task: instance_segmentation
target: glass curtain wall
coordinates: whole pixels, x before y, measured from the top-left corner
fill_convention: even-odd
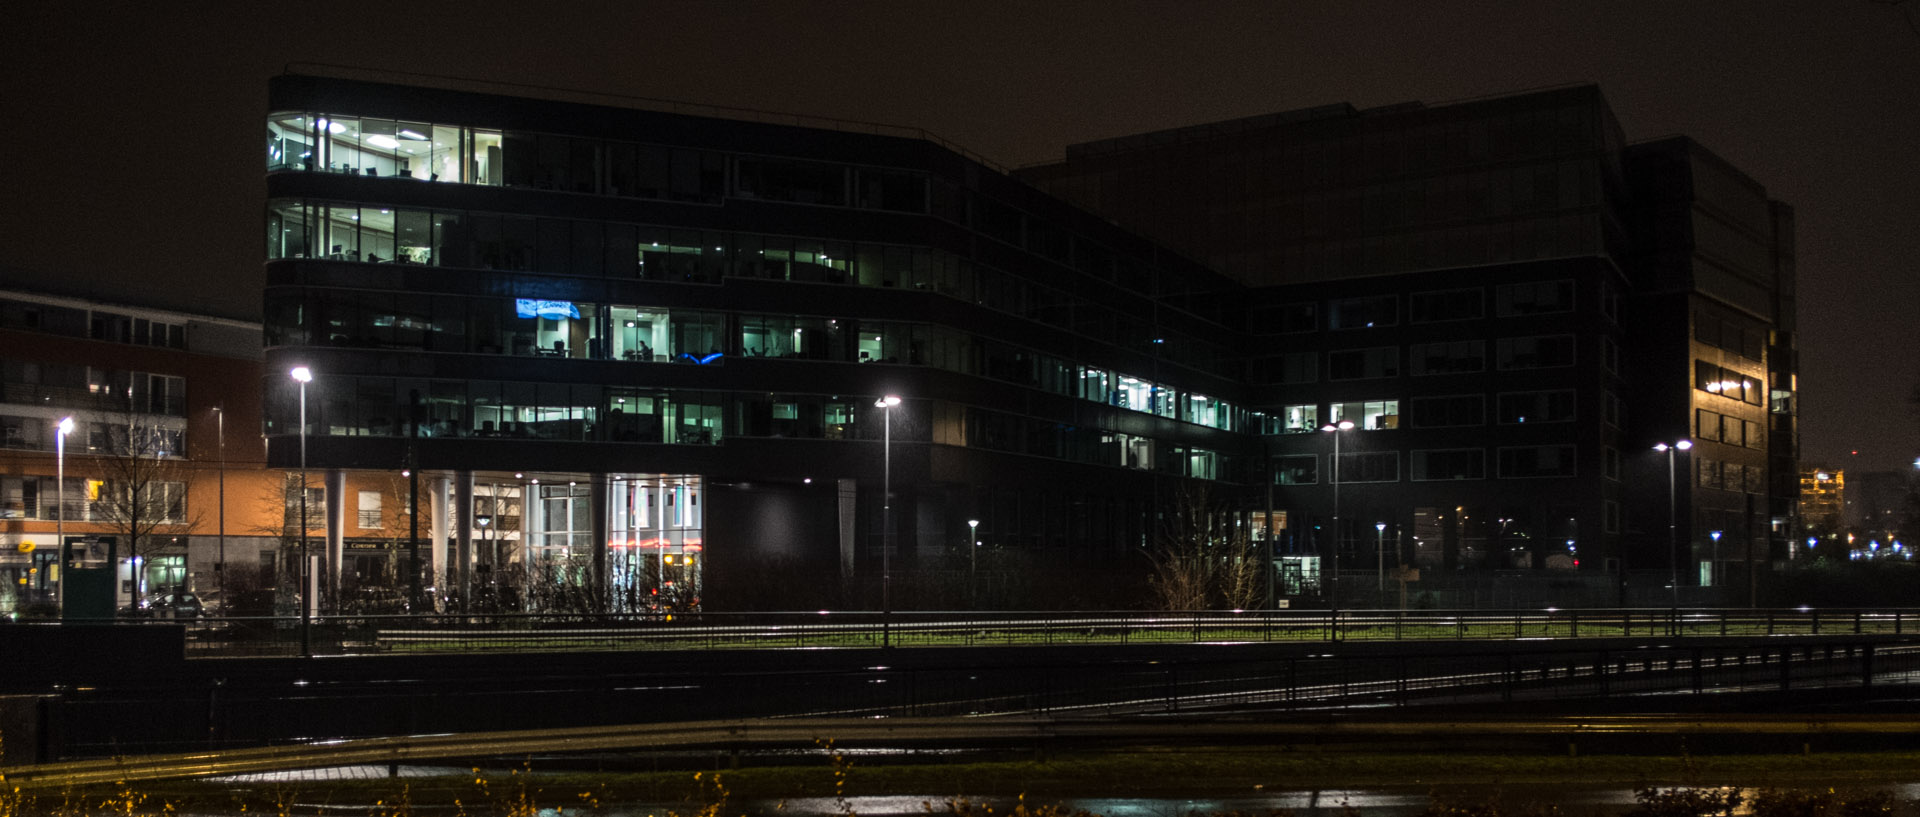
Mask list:
[[[698,609],[704,559],[702,496],[704,487],[699,477],[614,475],[609,484],[610,541],[608,567],[613,609],[621,613],[660,613]]]

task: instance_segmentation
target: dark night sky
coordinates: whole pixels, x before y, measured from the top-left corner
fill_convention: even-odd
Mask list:
[[[1342,101],[1365,107],[1411,100],[1441,102],[1574,82],[1599,82],[1633,141],[1684,132],[1744,169],[1798,211],[1805,459],[1857,469],[1901,468],[1920,452],[1920,426],[1903,399],[1920,380],[1914,317],[1920,306],[1920,29],[1920,0],[1689,1],[1495,2],[1076,2],[664,3],[620,2],[158,3],[22,0],[0,15],[0,202],[0,283],[58,288],[258,316],[265,80],[289,62],[310,61],[565,87],[922,127],[1009,166],[1054,159],[1071,142]]]

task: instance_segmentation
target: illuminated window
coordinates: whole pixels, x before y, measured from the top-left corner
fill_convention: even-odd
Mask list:
[[[1377,401],[1334,403],[1330,407],[1331,422],[1337,424],[1343,421],[1352,421],[1357,429],[1372,430],[1393,429],[1399,427],[1399,400],[1383,400]]]

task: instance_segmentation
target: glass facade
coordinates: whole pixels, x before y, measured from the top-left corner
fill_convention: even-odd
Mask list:
[[[777,552],[782,534],[751,528],[789,486],[839,483],[842,541],[810,546],[864,561],[887,526],[868,508],[877,440],[906,445],[910,553],[939,553],[946,522],[977,515],[1001,542],[1148,542],[1161,475],[1208,480],[1242,507],[1273,499],[1296,520],[1282,549],[1299,554],[1354,535],[1320,528],[1329,483],[1354,484],[1347,502],[1414,532],[1424,512],[1454,564],[1518,565],[1508,546],[1539,524],[1460,491],[1501,491],[1557,520],[1618,531],[1625,383],[1644,351],[1621,330],[1621,299],[1633,286],[1613,257],[1628,237],[1608,192],[1623,188],[1618,125],[1590,90],[1548,91],[1522,105],[1463,103],[1451,110],[1353,118],[1366,137],[1329,137],[1275,122],[1250,125],[1287,132],[1249,162],[1273,178],[1260,185],[1189,185],[1206,167],[1122,190],[1102,174],[1147,176],[1188,140],[1117,142],[1018,177],[1092,208],[1090,215],[917,141],[542,102],[502,106],[369,89],[363,111],[335,110],[344,93],[281,95],[268,122],[267,330],[270,363],[306,355],[331,363],[310,386],[309,433],[341,451],[392,451],[398,438],[492,441],[446,445],[475,461],[519,451],[614,472],[611,499],[550,480],[522,487],[528,570],[576,571],[601,519],[580,509],[608,502],[616,576],[655,595],[672,584],[697,596],[707,559],[746,536]],[[1710,407],[1735,379],[1759,383],[1734,399],[1766,401],[1764,334],[1735,319],[1695,316],[1700,400]],[[1102,216],[1134,224],[1126,197],[1159,188],[1211,191],[1169,218],[1206,217],[1177,242],[1207,267],[1112,228]],[[743,521],[716,514],[715,545],[648,532],[666,511],[742,491],[769,494]],[[1723,406],[1692,418],[1700,440],[1748,448],[1770,431],[1740,410]],[[266,409],[269,435],[290,432],[294,389],[274,380]],[[1592,501],[1556,496],[1582,458],[1595,461]],[[685,477],[617,476],[631,457]],[[1092,465],[1110,486],[1055,492]],[[714,495],[681,496],[671,480],[712,478]],[[1749,472],[1720,465],[1710,482],[1748,484]],[[874,393],[907,397],[895,411],[873,408]],[[1362,435],[1311,433],[1347,421]]]
[[[598,221],[280,199],[268,205],[268,259],[301,259],[517,271],[656,282],[718,284],[726,277],[903,289],[942,295],[1032,320],[1104,343],[1140,351],[1206,373],[1238,377],[1239,364],[1229,345],[1140,318],[1139,311],[1100,303],[945,251],[892,244],[812,240],[791,237]],[[398,290],[405,278],[397,271],[363,281]]]
[[[883,320],[732,313],[547,299],[493,298],[339,290],[269,297],[267,339],[269,346],[320,346],[723,366],[729,358],[770,358],[800,361],[875,363],[934,367],[1008,382],[1231,432],[1245,429],[1248,413],[1229,402],[1109,370],[1073,366],[1059,357],[935,325]]]

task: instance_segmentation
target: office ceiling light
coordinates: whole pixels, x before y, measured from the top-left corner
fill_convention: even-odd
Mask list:
[[[389,149],[395,149],[399,147],[399,142],[392,137],[381,134],[366,136],[365,141],[376,146]]]

